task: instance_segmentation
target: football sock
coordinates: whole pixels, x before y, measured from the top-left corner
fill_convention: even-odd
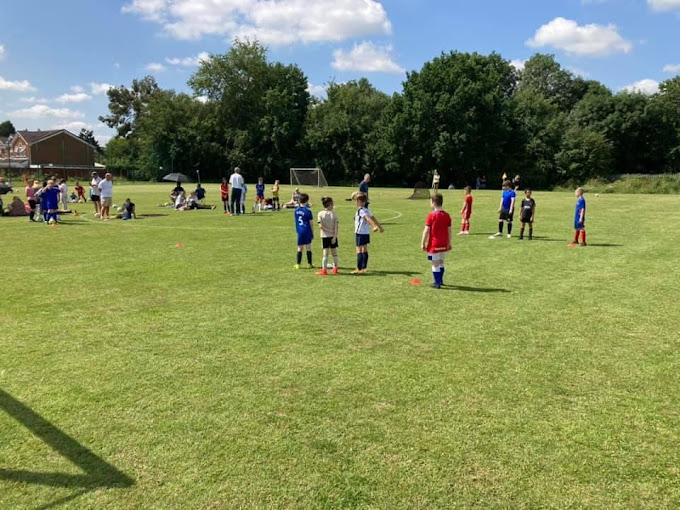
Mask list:
[[[312,265],[312,252],[310,251],[308,251],[306,252],[307,256],[307,261],[309,265]]]
[[[500,221],[499,223],[499,227],[498,232],[502,234],[503,230],[503,221]]]
[[[533,237],[533,229],[531,226],[529,229],[529,238],[532,239]]]
[[[444,280],[445,268],[442,264],[442,266],[440,266],[440,284],[443,285],[444,285]]]
[[[303,252],[299,251],[297,253],[297,264],[300,265],[302,261],[302,253]]]
[[[512,223],[508,223],[507,228],[508,235],[511,235],[512,229]]]
[[[368,262],[369,256],[368,252],[366,252],[362,255],[364,255],[363,262],[363,269],[366,269],[368,265]]]
[[[328,264],[328,256],[326,255],[325,254],[322,258],[322,269],[326,269]]]
[[[29,220],[32,221],[34,220],[35,213],[34,211],[30,211],[29,216]]]
[[[525,230],[525,228],[523,225],[520,230],[520,239],[523,238]]]
[[[583,230],[581,232],[582,239],[582,243],[585,244],[586,244],[586,232],[587,231]]]
[[[441,285],[440,280],[440,268],[437,266],[432,266],[432,269],[433,277],[435,285]]]
[[[223,202],[223,207],[225,212],[227,212],[227,203],[225,202]]]
[[[338,255],[333,255],[333,259],[334,267],[337,268],[339,267],[339,259]]]
[[[574,241],[573,241],[576,245],[579,241],[579,239],[580,231],[576,230],[575,233]]]
[[[363,259],[363,253],[357,253],[357,269],[360,270],[364,267],[362,267]]]

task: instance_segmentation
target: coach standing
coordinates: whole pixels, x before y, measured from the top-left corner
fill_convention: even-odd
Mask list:
[[[100,181],[99,186],[100,195],[101,199],[101,219],[107,222],[110,218],[110,208],[112,204],[113,196],[113,189],[112,174],[106,172],[104,180]]]
[[[244,181],[243,177],[240,174],[240,168],[236,167],[233,174],[230,176],[229,183],[231,187],[231,214],[241,215],[241,198]]]
[[[371,182],[371,178],[370,174],[366,173],[363,180],[360,184],[359,186],[359,190],[360,192],[365,194],[367,198],[366,207],[370,203],[369,198],[369,183]]]

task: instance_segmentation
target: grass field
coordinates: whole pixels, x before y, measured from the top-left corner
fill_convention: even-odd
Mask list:
[[[351,190],[332,188],[341,220],[341,276],[318,277],[310,270],[295,271],[295,237],[291,211],[226,218],[218,210],[177,213],[155,206],[167,200],[168,185],[117,186],[115,202],[131,196],[141,214],[158,215],[131,222],[95,222],[89,203],[55,229],[20,218],[0,218],[0,244],[4,261],[0,300],[0,508],[157,508],[161,509],[274,508],[678,508],[680,504],[680,271],[680,196],[587,195],[589,248],[569,249],[574,201],[572,193],[537,193],[536,240],[488,239],[497,227],[498,192],[476,192],[471,237],[454,240],[446,276],[448,289],[428,289],[432,274],[418,243],[429,203],[405,200],[409,190],[371,190],[372,208],[387,230],[372,237],[369,275],[354,276],[353,206],[343,200]],[[445,208],[456,213],[462,205],[461,191],[445,191]],[[208,200],[218,197],[217,185],[209,185]],[[320,242],[315,239],[315,263],[320,261]],[[311,191],[317,212],[321,193]]]

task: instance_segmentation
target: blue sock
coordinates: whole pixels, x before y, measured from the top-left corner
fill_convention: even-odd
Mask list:
[[[363,269],[366,269],[368,265],[368,262],[369,256],[368,252],[366,252],[362,255],[364,255],[363,265]]]
[[[302,253],[303,252],[299,251],[297,253],[297,265],[300,265],[302,261]]]
[[[440,285],[444,285],[443,278],[444,280],[445,268],[444,266],[440,266]]]
[[[363,268],[363,253],[357,253],[357,269],[360,270]]]
[[[312,265],[313,258],[312,257],[312,253],[311,251],[307,251],[307,261],[310,266]]]

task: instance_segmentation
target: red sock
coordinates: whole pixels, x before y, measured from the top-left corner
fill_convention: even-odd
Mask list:
[[[579,241],[580,230],[579,232],[579,230],[576,230],[575,233],[574,241],[573,241],[576,245]]]
[[[582,242],[585,246],[586,242],[586,232],[584,229],[582,232],[581,230]]]

